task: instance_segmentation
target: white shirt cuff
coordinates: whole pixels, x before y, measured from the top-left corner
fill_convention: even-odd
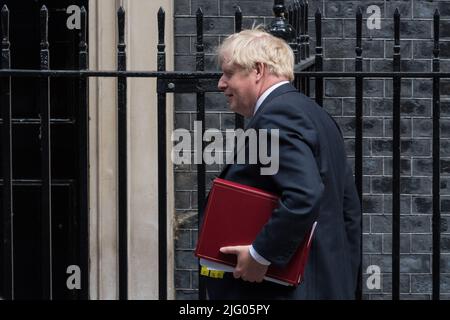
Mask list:
[[[251,245],[249,249],[250,254],[253,258],[254,259],[259,263],[267,266],[271,264],[271,262],[267,260],[256,252],[252,245]]]

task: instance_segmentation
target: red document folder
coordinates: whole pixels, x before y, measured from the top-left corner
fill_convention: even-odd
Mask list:
[[[219,251],[220,247],[238,245],[248,245],[252,243],[264,225],[269,219],[273,211],[278,205],[278,197],[259,189],[217,178],[213,182],[205,212],[202,226],[199,236],[195,254],[200,260],[200,264],[217,270],[232,271],[237,262],[235,254],[224,254]],[[316,222],[309,232],[286,267],[281,268],[271,265],[266,274],[266,279],[282,284],[296,286],[301,283]]]

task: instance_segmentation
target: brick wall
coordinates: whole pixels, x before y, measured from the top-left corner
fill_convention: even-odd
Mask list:
[[[324,71],[354,71],[355,13],[359,4],[363,10],[363,66],[365,71],[392,71],[393,35],[393,15],[395,8],[399,8],[402,17],[401,32],[402,71],[431,71],[432,43],[432,17],[435,9],[439,7],[441,14],[441,71],[450,72],[450,1],[407,0],[403,1],[375,0],[346,1],[310,0],[310,18],[318,6],[323,13],[324,61]],[[431,295],[431,254],[432,240],[431,229],[432,137],[431,80],[423,79],[404,79],[402,85],[401,157],[401,271],[400,286],[402,299],[429,299]],[[363,229],[364,271],[370,265],[378,265],[383,273],[381,290],[369,290],[364,284],[364,299],[390,299],[391,281],[391,194],[392,79],[366,79],[364,85],[364,140]],[[223,38],[234,31],[234,4],[239,3],[244,15],[243,28],[251,26],[254,22],[268,24],[271,20],[273,0],[236,1],[222,0],[175,0],[175,70],[195,70],[195,12],[200,5],[205,15],[204,29],[205,33],[206,70],[217,70],[214,54],[214,50]],[[175,279],[178,299],[197,299],[197,263],[192,254],[197,236],[196,199],[196,178],[195,165],[187,166],[175,167],[176,210],[177,214]],[[442,216],[441,231],[441,299],[450,299],[450,233],[448,226],[450,219],[450,81],[442,81],[441,126],[441,212]],[[324,107],[334,116],[343,130],[349,156],[354,155],[354,81],[349,79],[325,79]],[[234,127],[234,115],[228,112],[224,98],[218,93],[206,94],[206,126],[223,129]],[[195,94],[180,94],[175,97],[176,110],[175,127],[193,129],[196,107]],[[381,10],[381,30],[369,30],[366,25],[368,15],[365,11],[369,5],[378,5]],[[209,166],[207,170],[207,181],[211,180],[219,171],[219,166]],[[314,21],[310,20],[311,52],[314,52]]]

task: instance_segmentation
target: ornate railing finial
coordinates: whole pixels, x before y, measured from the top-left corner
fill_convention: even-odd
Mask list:
[[[273,10],[275,18],[272,23],[268,26],[267,31],[275,36],[283,39],[289,43],[294,43],[296,39],[296,33],[294,29],[286,20],[286,8],[284,4],[284,0],[275,0]]]

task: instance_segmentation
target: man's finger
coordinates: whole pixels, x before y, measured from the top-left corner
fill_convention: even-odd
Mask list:
[[[225,254],[236,254],[236,256],[239,252],[239,250],[240,246],[229,246],[225,247],[221,247],[219,251]]]
[[[241,277],[241,273],[240,270],[239,270],[235,268],[233,272],[233,275],[235,279],[239,279]]]

